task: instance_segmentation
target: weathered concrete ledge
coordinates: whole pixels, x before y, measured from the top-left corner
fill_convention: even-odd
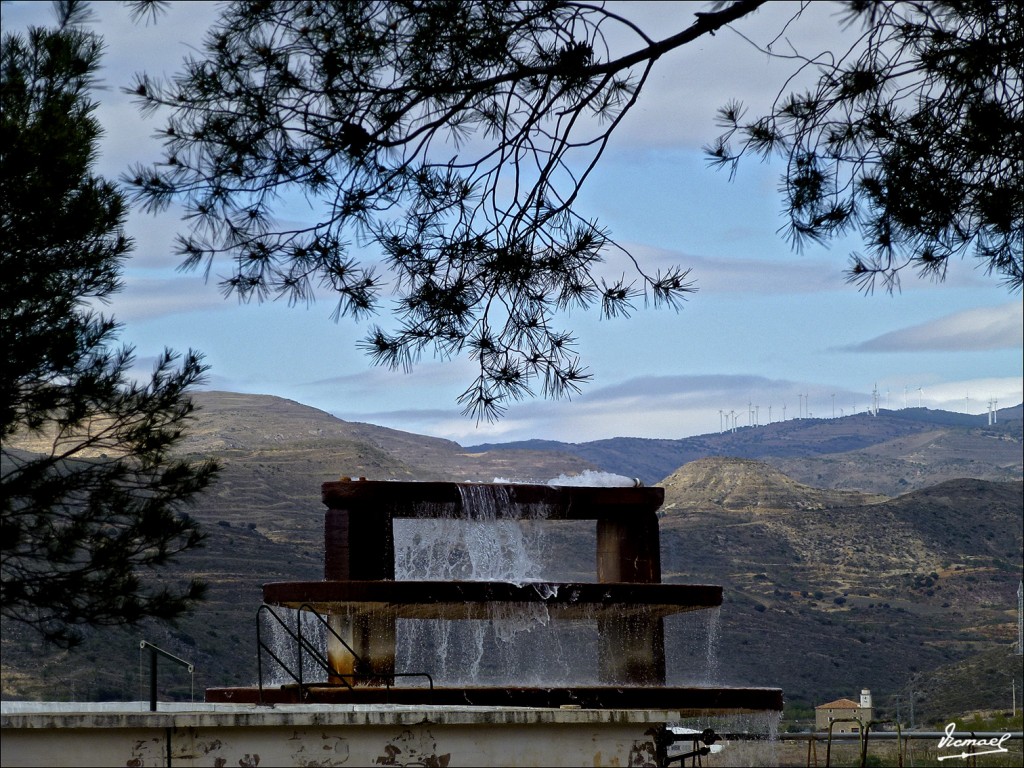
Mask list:
[[[681,719],[675,710],[593,710],[553,708],[362,705],[304,705],[268,707],[202,704],[183,712],[178,705],[160,704],[166,711],[149,712],[109,709],[70,711],[75,705],[62,702],[60,711],[47,710],[44,704],[11,706],[5,703],[2,709],[3,766],[258,766],[424,765],[443,766],[656,766],[655,736],[663,724]]]
[[[74,703],[16,702],[16,710],[4,701],[0,721],[2,729],[95,728],[141,728],[303,726],[339,725],[347,726],[413,725],[426,724],[449,725],[609,724],[635,724],[660,723],[682,719],[687,714],[675,709],[597,709],[476,706],[460,708],[448,705],[282,704],[271,705],[204,703],[189,705],[160,703],[158,712],[103,709],[92,711],[65,711]],[[61,711],[48,711],[47,706],[59,706]],[[149,707],[145,702],[139,702],[139,707]]]

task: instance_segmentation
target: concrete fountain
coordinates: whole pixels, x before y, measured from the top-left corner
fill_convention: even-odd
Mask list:
[[[717,608],[723,602],[720,585],[662,583],[657,511],[664,501],[663,487],[592,487],[502,483],[401,482],[344,479],[322,485],[325,506],[325,577],[322,581],[269,583],[262,590],[266,605],[322,616],[323,631],[302,636],[302,621],[289,636],[308,654],[324,659],[324,674],[311,681],[293,670],[290,683],[274,686],[257,687],[209,689],[206,701],[276,704],[385,704],[490,707],[573,708],[592,710],[669,710],[682,717],[782,710],[782,691],[771,688],[666,685],[665,618],[676,614]],[[554,624],[567,620],[596,624],[596,682],[523,685],[517,678],[491,685],[438,683],[428,655],[416,655],[417,668],[396,668],[401,637],[400,622],[482,622],[536,616],[538,609]],[[529,572],[493,581],[446,565],[445,570],[463,577],[447,580],[412,578],[396,571],[396,522],[405,519],[475,521],[487,526],[517,522],[542,526],[559,521],[592,521],[596,524],[595,581],[554,582],[533,580]],[[326,648],[312,648],[311,637],[323,638]]]
[[[667,766],[691,757],[718,766],[733,751],[742,764],[752,764],[750,754],[726,748],[708,724],[716,718],[766,718],[770,729],[784,706],[779,689],[674,684],[675,665],[698,670],[708,659],[666,659],[666,627],[680,615],[717,615],[723,588],[714,585],[662,583],[657,511],[665,499],[663,488],[343,480],[323,484],[325,569],[323,581],[266,583],[257,616],[257,684],[207,689],[203,705],[154,704],[150,713],[121,707],[58,712],[3,712],[5,751],[24,765],[421,765]],[[542,530],[566,522],[594,527],[594,579],[559,580],[538,572],[524,555],[520,529]],[[544,645],[508,652],[500,643],[546,638],[564,626],[575,627],[552,650]],[[496,671],[489,657],[499,651],[509,662]],[[471,653],[450,659],[452,648],[469,645]],[[499,628],[465,635],[456,627]],[[472,527],[472,534],[454,533],[457,525]],[[409,521],[418,521],[419,533],[408,534]],[[561,656],[559,673],[552,672],[554,656]],[[526,674],[531,661],[540,673]]]

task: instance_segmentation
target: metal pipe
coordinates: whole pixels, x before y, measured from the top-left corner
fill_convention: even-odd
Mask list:
[[[189,673],[194,672],[194,664],[178,657],[144,640],[140,642],[140,649],[150,648],[151,653],[156,653],[186,668]]]

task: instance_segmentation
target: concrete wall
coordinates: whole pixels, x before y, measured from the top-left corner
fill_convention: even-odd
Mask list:
[[[3,712],[1,765],[6,766],[384,766],[636,766],[657,764],[653,736],[660,724],[678,719],[678,712],[624,710],[556,710],[501,708],[446,709],[425,707],[279,707],[272,709],[241,705],[201,712]]]

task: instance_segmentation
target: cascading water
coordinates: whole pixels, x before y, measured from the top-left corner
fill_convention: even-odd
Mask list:
[[[546,518],[546,510],[538,505],[524,524],[504,516],[503,511],[509,507],[507,492],[502,486],[460,486],[463,514],[449,513],[437,519],[398,519],[393,522],[396,580],[501,581],[519,584],[540,579],[544,544],[543,527],[529,523]]]
[[[396,665],[402,669],[429,670],[439,685],[582,685],[598,683],[596,617],[592,614],[570,621],[552,621],[545,604],[513,605],[493,604],[487,621],[441,620],[398,620]],[[560,526],[589,525],[590,536],[594,537],[594,523],[548,521],[548,510],[540,504],[514,519],[507,515],[511,506],[507,484],[460,486],[461,509],[418,518],[396,519],[393,524],[396,580],[500,581],[518,584],[534,583],[539,592],[556,589],[550,582],[566,581],[563,562],[551,559],[548,554],[559,549],[552,544]],[[676,683],[711,685],[717,678],[717,644],[719,608],[671,617],[683,640],[675,645],[679,663],[670,664]],[[548,483],[553,486],[630,487],[638,482],[624,476],[589,471],[577,477],[558,477]],[[592,559],[586,577],[578,580],[594,582]]]
[[[705,685],[712,685],[719,682],[718,648],[721,624],[721,607],[716,607],[703,612],[706,617],[707,624],[705,654]]]
[[[542,603],[512,606],[492,605],[488,621],[436,620],[398,620],[396,661],[398,668],[431,670],[436,685],[498,685],[502,684],[551,685],[593,678],[597,671],[569,661],[584,652],[583,658],[593,659],[597,632],[586,622],[552,622],[546,605]],[[544,597],[550,596],[552,576],[545,556],[549,549],[545,525],[537,524],[548,517],[548,509],[537,504],[516,520],[506,514],[511,505],[505,485],[468,485],[460,487],[461,511],[433,519],[397,519],[393,523],[396,580],[476,581],[533,584]]]
[[[719,682],[718,645],[720,608],[715,607],[699,611],[693,611],[668,617],[664,619],[666,641],[667,683],[671,685],[710,686]]]
[[[302,622],[302,635],[315,648],[324,648],[326,632],[322,624],[307,612],[278,606],[274,611],[284,625],[263,612],[259,619],[261,626],[261,638],[281,663],[268,656],[263,670],[264,682],[269,685],[287,685],[296,682],[286,670],[291,670],[294,675],[299,673],[299,656],[298,645],[290,632],[298,633],[298,622]],[[326,679],[326,672],[318,665],[309,653],[302,653],[302,679],[307,682],[322,681]]]

